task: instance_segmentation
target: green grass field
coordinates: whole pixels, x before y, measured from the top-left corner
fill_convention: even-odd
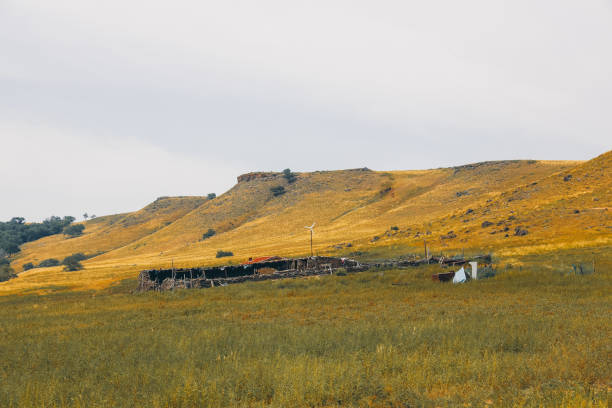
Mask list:
[[[595,274],[575,275],[566,268],[547,268],[534,262],[519,268],[515,266],[493,278],[461,285],[432,283],[429,276],[440,269],[437,265],[414,269],[375,271],[339,276],[253,283],[201,290],[132,294],[134,279],[103,291],[81,292],[60,291],[45,296],[29,295],[0,297],[0,336],[3,340],[0,363],[0,407],[190,407],[272,406],[276,407],[351,406],[403,407],[408,406],[583,406],[606,407],[610,405],[612,345],[612,272],[605,262]]]

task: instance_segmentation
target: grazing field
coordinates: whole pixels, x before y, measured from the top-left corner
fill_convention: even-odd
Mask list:
[[[570,264],[576,253],[556,255],[554,267],[546,266],[543,257],[525,258],[523,265],[510,267],[493,278],[461,285],[433,283],[428,276],[441,269],[436,265],[413,269],[374,271],[339,276],[243,284],[211,289],[132,294],[136,280],[128,280],[102,291],[60,291],[43,295],[0,296],[0,335],[3,340],[0,363],[0,407],[100,407],[357,406],[393,407],[398,406],[520,406],[609,407],[612,375],[612,276],[609,259],[605,257],[594,274],[577,275],[557,266]]]
[[[58,234],[27,243],[9,259],[19,277],[0,283],[0,407],[293,407],[376,406],[380,407],[431,406],[514,406],[609,407],[612,387],[612,206],[612,151],[586,162],[501,161],[430,170],[379,172],[363,169],[295,174],[288,180],[282,172],[241,176],[235,187],[218,197],[161,197],[139,211],[87,220],[83,235],[73,238]],[[258,255],[302,256],[310,253],[309,236],[303,227],[317,221],[313,252],[320,255],[345,256],[371,261],[429,253],[444,256],[492,253],[498,276],[457,286],[431,282],[430,274],[443,271],[439,265],[399,270],[375,270],[349,275],[241,284],[208,289],[134,294],[138,272],[143,269],[238,264]],[[62,265],[44,268],[44,261],[81,253],[87,256],[80,271],[65,271]],[[231,252],[235,255],[216,259],[217,251]],[[40,266],[25,271],[25,264]]]

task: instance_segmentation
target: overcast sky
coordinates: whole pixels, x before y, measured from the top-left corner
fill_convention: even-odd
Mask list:
[[[54,215],[106,214],[136,210],[160,196],[219,194],[231,187],[239,174],[250,171],[291,169],[298,171],[367,167],[380,170],[432,168],[494,159],[588,159],[612,148],[612,2],[603,0],[362,1],[356,0],[161,1],[153,0],[0,0],[0,221],[21,215],[32,221]]]

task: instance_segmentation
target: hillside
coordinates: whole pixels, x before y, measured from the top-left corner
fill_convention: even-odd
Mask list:
[[[85,222],[85,233],[81,236],[68,239],[62,235],[56,235],[44,238],[24,245],[18,259],[28,262],[37,263],[46,258],[62,258],[73,253],[80,252],[91,255],[104,253],[121,247],[153,233],[169,225],[206,201],[205,197],[162,197],[137,212],[99,217]]]
[[[514,161],[485,162],[456,167],[417,171],[380,172],[363,169],[301,173],[291,184],[279,173],[255,173],[239,177],[239,182],[226,193],[211,201],[201,197],[161,198],[138,212],[97,218],[86,222],[83,236],[70,239],[60,236],[48,237],[25,245],[12,263],[19,272],[22,264],[53,257],[59,259],[76,252],[97,255],[84,263],[87,269],[77,272],[63,272],[59,267],[34,269],[20,274],[18,278],[0,285],[0,291],[42,290],[50,286],[85,288],[100,288],[127,277],[133,277],[141,268],[174,265],[180,266],[242,262],[250,256],[267,255],[305,255],[309,253],[309,237],[303,226],[317,222],[315,233],[315,251],[319,254],[349,254],[357,251],[383,254],[422,253],[424,239],[432,251],[450,253],[463,250],[479,252],[490,251],[507,256],[561,248],[610,245],[610,206],[612,199],[612,151],[586,162]],[[215,259],[218,249],[234,252],[234,258]],[[275,198],[269,188],[279,185],[287,192]],[[216,231],[216,236],[202,241],[202,234],[210,228]]]

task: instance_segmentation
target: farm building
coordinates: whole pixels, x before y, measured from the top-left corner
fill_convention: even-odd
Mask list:
[[[265,257],[252,259],[243,264],[204,268],[205,267],[190,268],[145,270],[140,273],[138,279],[138,290],[142,291],[153,290],[166,290],[176,288],[199,288],[219,286],[247,281],[252,281],[298,277],[333,273],[334,269],[342,268],[349,270],[359,270],[364,268],[358,261],[345,258],[323,257],[316,256],[305,258],[295,258]]]

